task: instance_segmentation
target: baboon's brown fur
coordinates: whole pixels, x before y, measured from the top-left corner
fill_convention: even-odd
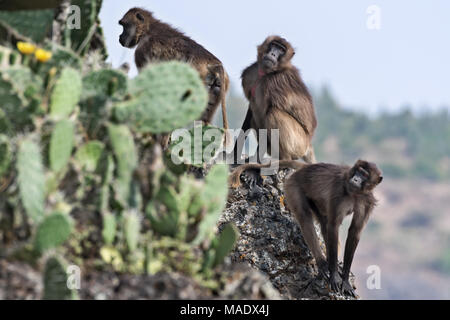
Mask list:
[[[301,158],[310,163],[315,163],[315,156],[311,141],[317,126],[316,116],[311,96],[301,77],[298,69],[292,65],[291,61],[295,53],[291,43],[278,36],[269,36],[258,48],[258,54],[257,61],[243,71],[242,78],[242,85],[245,94],[250,103],[248,112],[242,128],[244,132],[250,129],[268,129],[269,154],[271,153],[270,146],[271,129],[279,129],[280,136],[279,155],[281,160],[296,160]],[[268,69],[264,62],[275,44],[283,48],[275,64]],[[235,152],[235,157],[240,157]]]
[[[222,111],[224,123],[224,128],[228,130],[228,124],[226,114],[225,98],[229,87],[229,78],[220,60],[202,46],[181,32],[167,24],[155,18],[152,13],[144,9],[138,8],[131,8],[119,22],[124,27],[124,31],[120,38],[120,43],[124,46],[130,48],[137,47],[135,54],[135,61],[138,69],[142,69],[149,63],[174,60],[187,62],[197,69],[209,92],[209,101],[203,114],[201,120],[208,124],[211,122],[219,104],[222,104]]]

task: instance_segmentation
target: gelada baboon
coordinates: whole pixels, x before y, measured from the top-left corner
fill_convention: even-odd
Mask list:
[[[258,48],[257,62],[245,69],[242,75],[242,85],[245,94],[250,103],[248,112],[242,127],[244,132],[250,129],[258,130],[263,129],[268,129],[268,151],[270,155],[270,138],[272,129],[279,129],[280,139],[279,152],[280,160],[294,160],[302,158],[309,163],[315,163],[314,151],[311,143],[317,124],[312,98],[300,75],[299,70],[290,63],[295,53],[293,48],[289,42],[278,36],[269,36]],[[233,154],[236,160],[241,158],[242,147],[235,147]]]
[[[131,8],[119,22],[123,27],[123,32],[120,37],[120,42],[122,46],[129,48],[133,48],[137,46],[135,53],[135,62],[139,70],[145,67],[148,63],[175,60],[184,61],[190,63],[193,67],[197,69],[209,92],[209,102],[201,118],[205,123],[210,124],[219,104],[222,104],[222,111],[224,128],[228,129],[225,100],[229,85],[229,78],[220,60],[199,44],[185,35],[181,32],[155,18],[151,12],[140,8]]]
[[[344,293],[355,295],[349,280],[349,276],[352,262],[362,232],[377,202],[373,194],[374,188],[382,182],[383,178],[381,172],[374,163],[360,160],[352,167],[335,165],[331,164],[306,164],[295,161],[279,161],[279,168],[290,168],[298,170],[285,182],[286,206],[294,214],[300,225],[303,236],[316,261],[320,274],[326,277],[326,271],[330,271],[330,283],[333,290],[338,291],[342,280],[342,289]],[[346,242],[344,257],[343,279],[338,275],[338,252],[339,228],[344,218],[353,213],[353,217]],[[327,259],[323,256],[314,226],[314,220],[319,222],[326,247]],[[239,177],[236,171],[231,177],[233,184],[239,184]],[[249,164],[246,168],[253,169],[271,166],[265,165]]]

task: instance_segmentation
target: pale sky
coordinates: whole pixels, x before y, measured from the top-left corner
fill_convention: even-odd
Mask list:
[[[111,61],[115,68],[125,61],[133,65],[133,50],[122,48],[117,40],[122,30],[117,22],[127,10],[135,6],[143,7],[154,12],[155,16],[177,28],[215,54],[224,64],[232,81],[240,92],[240,72],[256,59],[256,48],[268,35],[278,34],[288,39],[298,51],[293,63],[301,70],[304,81],[312,88],[318,88],[327,83],[343,106],[373,112],[384,110],[396,110],[408,103],[418,112],[450,105],[450,0],[383,0],[377,1],[357,0],[308,0],[239,0],[216,1],[206,0],[104,0],[101,15]],[[367,29],[367,8],[371,5],[377,5],[381,10],[381,30],[377,31]]]

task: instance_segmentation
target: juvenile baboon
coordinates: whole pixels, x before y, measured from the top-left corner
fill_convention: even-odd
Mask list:
[[[302,158],[309,163],[315,163],[314,151],[311,143],[317,124],[314,107],[311,96],[301,77],[298,69],[292,65],[291,61],[295,53],[293,48],[289,42],[278,36],[269,36],[258,48],[258,54],[257,61],[243,71],[242,78],[242,85],[245,94],[250,103],[248,112],[242,127],[244,132],[250,129],[258,130],[263,129],[268,129],[268,153],[271,153],[271,143],[270,138],[272,129],[279,129],[280,139],[279,152],[280,160],[294,160]],[[233,154],[236,161],[241,155],[241,151],[235,147]]]
[[[316,261],[320,274],[326,276],[327,269],[330,273],[330,283],[333,290],[338,291],[342,280],[342,289],[344,293],[355,295],[349,280],[349,276],[354,254],[360,239],[361,234],[377,202],[373,194],[374,188],[382,182],[383,178],[381,172],[374,163],[360,160],[352,167],[321,163],[317,164],[306,164],[295,161],[279,161],[279,168],[290,168],[298,170],[285,182],[286,206],[294,214],[300,225],[303,236]],[[339,228],[344,218],[353,213],[353,217],[346,242],[344,257],[343,279],[338,275],[338,250]],[[314,226],[314,219],[319,222],[326,247],[327,258],[323,257]],[[239,172],[234,172],[231,178],[233,184],[239,184]],[[246,169],[257,169],[271,165],[246,165]]]
[[[203,114],[201,120],[208,124],[211,122],[219,104],[222,104],[223,123],[225,129],[228,129],[225,100],[229,85],[229,78],[220,60],[202,46],[179,31],[155,18],[151,12],[140,8],[131,8],[119,22],[123,27],[123,32],[120,37],[120,42],[122,46],[129,48],[133,48],[137,46],[135,53],[135,62],[139,70],[143,68],[149,63],[174,60],[183,61],[191,64],[199,73],[209,92],[209,101]]]

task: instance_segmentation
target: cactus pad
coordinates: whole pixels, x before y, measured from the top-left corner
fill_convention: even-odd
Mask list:
[[[25,124],[29,122],[29,115],[26,108],[27,103],[24,96],[24,92],[20,91],[16,86],[16,85],[11,78],[3,69],[0,73],[0,97],[2,100],[2,110],[5,116],[5,122],[9,124],[9,129],[21,129]]]
[[[114,241],[116,233],[117,223],[115,216],[111,214],[107,213],[103,215],[103,228],[102,233],[103,239],[106,245],[112,245]]]
[[[66,263],[59,257],[50,257],[47,261],[45,267],[43,281],[44,285],[44,289],[43,300],[70,300],[75,297],[75,293],[70,290],[67,285],[68,280],[68,276],[66,272]]]
[[[92,172],[96,171],[99,166],[105,148],[104,144],[99,141],[92,141],[79,148],[75,156],[75,158],[82,169],[87,171]]]
[[[222,231],[218,237],[215,248],[215,253],[213,267],[220,265],[228,255],[234,247],[239,237],[239,233],[236,227],[232,224],[227,224]]]
[[[47,75],[50,69],[54,67],[59,69],[61,68],[70,67],[76,70],[80,70],[82,66],[82,61],[80,57],[75,52],[68,48],[59,45],[52,43],[45,48],[52,51],[52,58],[46,63],[41,65],[39,69],[39,73],[43,76]]]
[[[161,187],[157,195],[155,200],[149,203],[146,209],[148,217],[154,230],[161,235],[176,237],[179,230],[179,220],[181,212],[180,211],[177,204],[177,195],[173,187]]]
[[[4,135],[0,135],[0,178],[2,178],[8,171],[11,164],[12,158],[11,146],[8,138]]]
[[[67,68],[62,71],[61,75],[56,84],[51,97],[51,113],[52,117],[58,118],[62,118],[67,117],[73,112],[75,107],[78,103],[80,99],[82,88],[82,81],[81,76],[77,70],[71,68]]]
[[[118,165],[117,166],[118,176],[115,182],[116,197],[118,201],[123,207],[127,207],[130,199],[131,184],[134,171],[137,166],[137,155],[133,137],[127,126],[119,126],[110,124],[108,127],[108,132],[112,148]]]
[[[22,203],[28,215],[35,223],[39,223],[42,219],[44,213],[45,189],[45,185],[44,166],[43,168],[41,153],[38,145],[30,139],[26,139],[20,143],[16,165],[18,173],[18,182]]]
[[[135,212],[126,212],[124,218],[124,229],[125,237],[129,251],[134,252],[137,248],[139,240],[140,231],[141,225],[139,217],[137,213]]]
[[[206,178],[204,187],[201,194],[201,199],[207,210],[207,213],[198,226],[198,234],[194,242],[197,244],[201,243],[204,239],[213,234],[219,218],[225,208],[228,195],[228,167],[225,165],[215,165]]]
[[[131,101],[117,105],[114,111],[117,120],[123,122],[127,122],[133,125],[137,131],[141,132],[158,133],[164,133],[173,131],[175,129],[184,127],[193,121],[200,118],[207,105],[208,95],[197,71],[187,64],[175,61],[150,66],[144,70],[134,79],[130,82],[130,92],[133,97]]]
[[[49,156],[50,164],[51,169],[55,172],[59,172],[65,168],[68,163],[72,153],[74,142],[74,123],[69,120],[60,120],[55,126],[53,132],[51,136]]]
[[[83,98],[99,95],[111,97],[112,96],[116,96],[121,97],[125,95],[127,91],[128,77],[122,72],[117,70],[107,69],[92,72],[86,76],[83,80]]]
[[[16,90],[23,93],[25,97],[30,97],[35,94],[41,90],[43,86],[43,82],[41,78],[34,75],[30,69],[22,66],[16,66],[5,69],[4,72],[7,77],[13,83]]]
[[[63,244],[67,240],[70,235],[72,231],[72,224],[69,216],[65,214],[60,213],[56,212],[46,217],[38,227],[36,236],[35,241],[35,247],[38,252],[42,253],[50,249],[55,248]]]

